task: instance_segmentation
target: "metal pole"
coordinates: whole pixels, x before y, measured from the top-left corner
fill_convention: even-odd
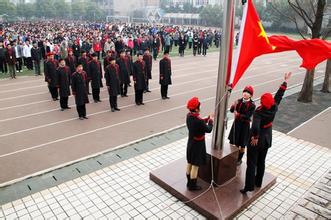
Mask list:
[[[216,98],[214,131],[213,132],[212,145],[215,149],[222,150],[224,143],[224,135],[226,123],[227,100],[228,100],[226,80],[228,75],[230,74],[231,68],[232,54],[233,46],[234,12],[234,0],[224,0],[223,28],[222,43],[220,48],[220,52],[218,74],[218,78]]]

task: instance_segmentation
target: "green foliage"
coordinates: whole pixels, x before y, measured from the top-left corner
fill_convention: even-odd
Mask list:
[[[16,17],[20,18],[31,19],[34,17],[39,18],[48,18],[71,19],[83,19],[92,21],[101,20],[105,19],[106,13],[104,9],[100,7],[96,0],[72,0],[71,4],[63,0],[36,0],[35,3],[19,3],[15,5],[8,0],[0,0],[0,15],[7,14],[7,19]]]
[[[220,6],[216,5],[214,6],[208,5],[204,7],[200,13],[200,17],[205,23],[205,24],[209,26],[220,27],[222,23],[223,15],[223,8]]]

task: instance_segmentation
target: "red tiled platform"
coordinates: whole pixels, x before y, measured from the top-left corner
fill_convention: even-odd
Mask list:
[[[231,219],[242,210],[255,200],[273,185],[276,183],[276,177],[268,173],[265,173],[263,183],[261,188],[243,195],[239,191],[244,185],[246,165],[242,165],[238,169],[235,177],[227,183],[220,187],[215,187],[215,191],[221,207],[221,214],[220,212],[212,189],[196,199],[186,204],[190,206],[209,219]],[[210,187],[210,184],[200,179],[198,181],[199,185],[203,188],[201,191],[191,192],[186,189],[186,178],[185,174],[186,164],[186,159],[184,158],[173,162],[150,173],[150,179],[156,183],[183,202],[188,201],[196,197]]]

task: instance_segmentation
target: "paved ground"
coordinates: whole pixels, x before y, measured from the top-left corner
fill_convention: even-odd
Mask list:
[[[305,140],[309,140],[309,141],[314,143],[328,148],[331,149],[330,135],[330,131],[331,125],[330,127],[331,117],[331,107],[328,107],[328,108],[321,112],[320,113],[291,131],[288,134],[291,136]],[[318,131],[316,132],[311,132],[313,131]],[[328,103],[331,104],[331,102]]]
[[[149,180],[149,172],[185,155],[186,138],[118,163],[59,185],[8,203],[0,206],[0,219],[63,219],[69,217],[73,219],[127,219],[131,218],[138,219],[205,219],[201,215],[173,197],[167,192]],[[268,154],[266,167],[267,171],[277,176],[277,183],[250,206],[238,215],[237,219],[280,219],[289,214],[299,201],[310,191],[315,189],[314,184],[327,174],[331,164],[331,150],[317,145],[291,137],[274,130],[274,143]],[[327,196],[331,196],[329,190]]]
[[[1,145],[0,152],[0,185],[6,184],[12,181],[84,158],[155,133],[163,131],[184,123],[186,110],[185,103],[193,95],[201,97],[203,105],[203,115],[213,111],[218,61],[218,53],[212,53],[205,57],[197,57],[173,58],[173,84],[170,88],[170,100],[164,101],[160,99],[158,80],[158,65],[154,62],[153,77],[151,84],[152,93],[145,95],[145,106],[139,107],[135,106],[132,87],[129,91],[129,98],[119,99],[119,105],[122,112],[110,113],[107,93],[103,88],[101,95],[103,102],[99,104],[88,104],[87,109],[89,120],[79,121],[75,109],[63,112],[59,111],[59,103],[51,101],[43,78],[27,77],[16,80],[1,80],[0,85],[0,141]],[[239,97],[243,87],[249,83],[255,86],[255,97],[266,91],[275,91],[283,79],[283,73],[291,70],[294,74],[290,86],[303,82],[304,70],[298,68],[300,61],[295,53],[283,53],[282,55],[276,54],[265,56],[256,60],[237,87],[232,96],[230,102]],[[325,64],[321,64],[317,69],[316,78],[322,76]],[[74,105],[72,96],[69,104]]]

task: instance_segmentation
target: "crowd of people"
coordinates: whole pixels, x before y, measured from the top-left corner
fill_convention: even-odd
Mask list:
[[[0,28],[0,69],[2,73],[10,72],[10,77],[16,79],[16,73],[22,72],[24,67],[29,70],[33,70],[36,76],[42,75],[42,66],[51,97],[55,101],[60,100],[61,110],[69,109],[68,98],[72,93],[75,98],[79,119],[87,119],[85,104],[89,102],[88,94],[92,96],[95,103],[100,102],[100,90],[103,86],[103,77],[108,90],[111,111],[119,111],[117,103],[117,96],[126,97],[128,89],[133,79],[135,94],[135,101],[137,105],[144,105],[143,94],[149,91],[149,81],[152,77],[152,61],[157,59],[160,53],[164,54],[159,63],[160,67],[159,80],[162,99],[168,99],[168,87],[171,83],[171,62],[168,54],[178,48],[178,54],[183,57],[186,50],[191,50],[194,56],[199,55],[206,56],[208,48],[212,45],[220,46],[220,33],[216,30],[186,27],[158,25],[121,23],[117,24],[107,23],[93,23],[77,21],[58,21],[51,20],[47,21],[5,23]]]
[[[178,49],[178,54],[183,57],[186,51],[190,50],[194,56],[198,55],[202,55],[206,56],[208,48],[213,45],[219,48],[220,44],[221,33],[216,30],[191,27],[168,26],[164,25],[136,24],[125,23],[121,24],[101,23],[93,23],[77,21],[58,21],[51,20],[47,21],[4,23],[0,28],[0,71],[3,73],[10,73],[10,77],[15,78],[17,73],[23,71],[23,66],[30,70],[35,70],[35,75],[40,75],[40,62],[47,59],[47,53],[52,52],[56,60],[68,58],[69,49],[73,49],[73,54],[77,60],[81,56],[81,52],[84,51],[89,55],[96,53],[99,60],[106,56],[109,50],[114,51],[117,55],[123,49],[128,50],[131,56],[135,55],[140,51],[145,51],[148,47],[155,61],[162,51],[171,52]]]

